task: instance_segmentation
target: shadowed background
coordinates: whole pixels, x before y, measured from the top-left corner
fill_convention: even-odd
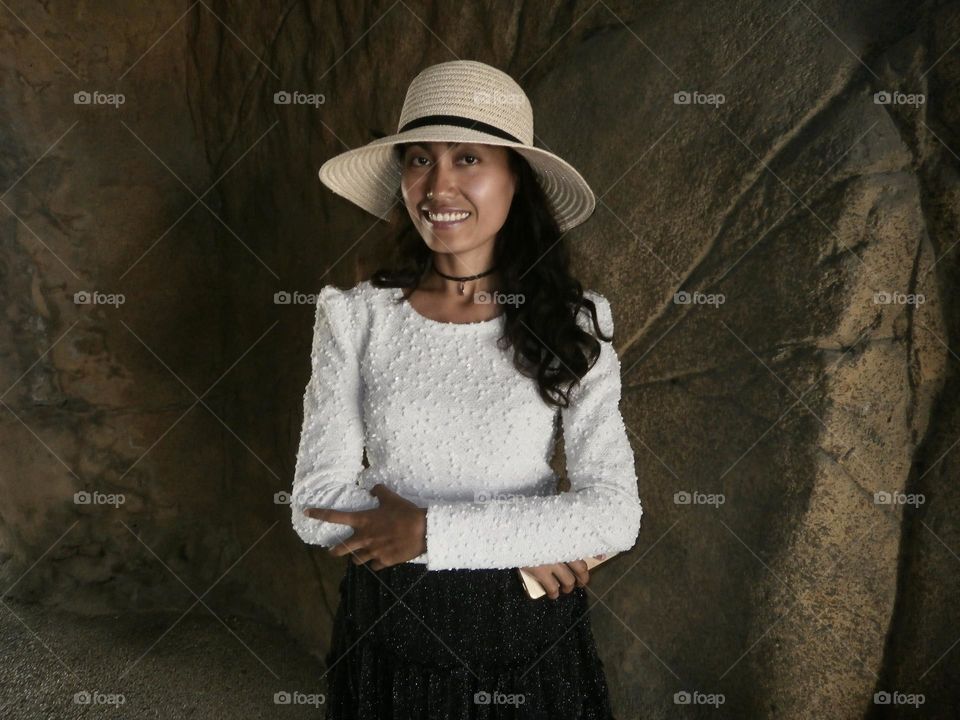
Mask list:
[[[219,706],[227,692],[248,717],[274,717],[272,693],[282,687],[317,693],[342,564],[293,534],[287,504],[309,367],[313,296],[325,283],[348,287],[383,257],[384,224],[323,188],[315,173],[324,159],[395,129],[407,84],[429,64],[456,59],[487,61],[516,77],[534,103],[537,141],[577,166],[599,197],[593,220],[570,233],[578,278],[611,299],[623,372],[623,412],[636,458],[645,515],[637,546],[591,577],[592,620],[621,717],[718,717],[701,695],[687,706],[676,693],[723,694],[722,717],[951,717],[958,702],[959,485],[958,318],[960,3],[838,2],[464,2],[202,2],[121,7],[105,2],[50,4],[3,0],[1,10],[0,264],[4,313],[0,362],[0,614],[9,652],[34,674],[0,676],[0,707],[28,718],[41,701],[81,714],[71,696],[92,685],[128,695],[129,717],[150,717],[166,700],[132,690],[134,680],[161,689],[184,661],[194,670],[176,681],[199,713]],[[192,606],[190,638],[216,638],[223,665],[174,652],[188,622],[163,632]],[[922,708],[874,702],[884,692],[923,693]],[[128,618],[157,615],[170,621],[126,629]],[[237,688],[230,659],[250,664]],[[95,656],[120,658],[95,674]],[[251,625],[244,633],[222,619],[229,615]]]

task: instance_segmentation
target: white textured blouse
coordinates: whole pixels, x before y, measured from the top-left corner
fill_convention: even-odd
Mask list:
[[[511,568],[569,561],[631,549],[637,539],[642,511],[633,456],[619,407],[621,389],[620,362],[613,345],[600,339],[601,354],[573,391],[569,408],[551,407],[539,397],[535,380],[521,375],[512,364],[512,349],[500,350],[495,343],[505,326],[503,314],[485,322],[451,323],[428,319],[407,303],[393,304],[403,290],[376,287],[367,280],[344,292],[328,284],[318,293],[312,346],[312,371],[304,396],[304,415],[291,497],[292,525],[304,542],[330,547],[353,535],[351,526],[305,517],[304,508],[320,507],[351,511],[375,508],[380,502],[367,491],[379,482],[426,510],[426,552],[409,562],[426,563],[428,569]],[[549,465],[561,416],[570,491],[558,492],[558,478]],[[607,336],[614,330],[609,301],[589,289],[585,294],[596,303],[599,325]],[[584,307],[577,322],[593,335],[589,313]],[[362,466],[365,448],[369,467]]]

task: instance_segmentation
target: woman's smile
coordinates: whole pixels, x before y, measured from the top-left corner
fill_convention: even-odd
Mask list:
[[[455,208],[423,208],[422,214],[429,227],[435,230],[442,230],[451,229],[460,225],[472,217],[472,213],[468,211]]]

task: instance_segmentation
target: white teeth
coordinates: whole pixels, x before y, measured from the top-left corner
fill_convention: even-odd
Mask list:
[[[440,222],[452,222],[462,220],[470,216],[470,212],[451,213],[445,213],[435,214],[428,211],[428,217],[431,221]]]

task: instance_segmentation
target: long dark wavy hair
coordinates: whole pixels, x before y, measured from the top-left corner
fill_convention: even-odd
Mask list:
[[[517,176],[517,190],[504,223],[495,240],[494,264],[503,283],[496,291],[506,294],[518,294],[524,301],[516,304],[505,304],[505,330],[497,342],[501,349],[513,348],[513,363],[520,373],[536,380],[541,398],[550,405],[568,408],[571,391],[593,365],[600,353],[600,345],[596,337],[581,328],[575,319],[584,308],[589,312],[597,337],[608,342],[613,339],[600,330],[595,302],[584,296],[582,285],[570,272],[569,250],[550,203],[526,158],[507,147],[511,168]],[[431,266],[433,252],[416,230],[398,190],[398,202],[391,213],[388,239],[393,255],[387,267],[376,270],[369,279],[375,287],[416,289]],[[397,161],[402,165],[406,144],[393,146]],[[408,302],[402,293],[397,302]]]

